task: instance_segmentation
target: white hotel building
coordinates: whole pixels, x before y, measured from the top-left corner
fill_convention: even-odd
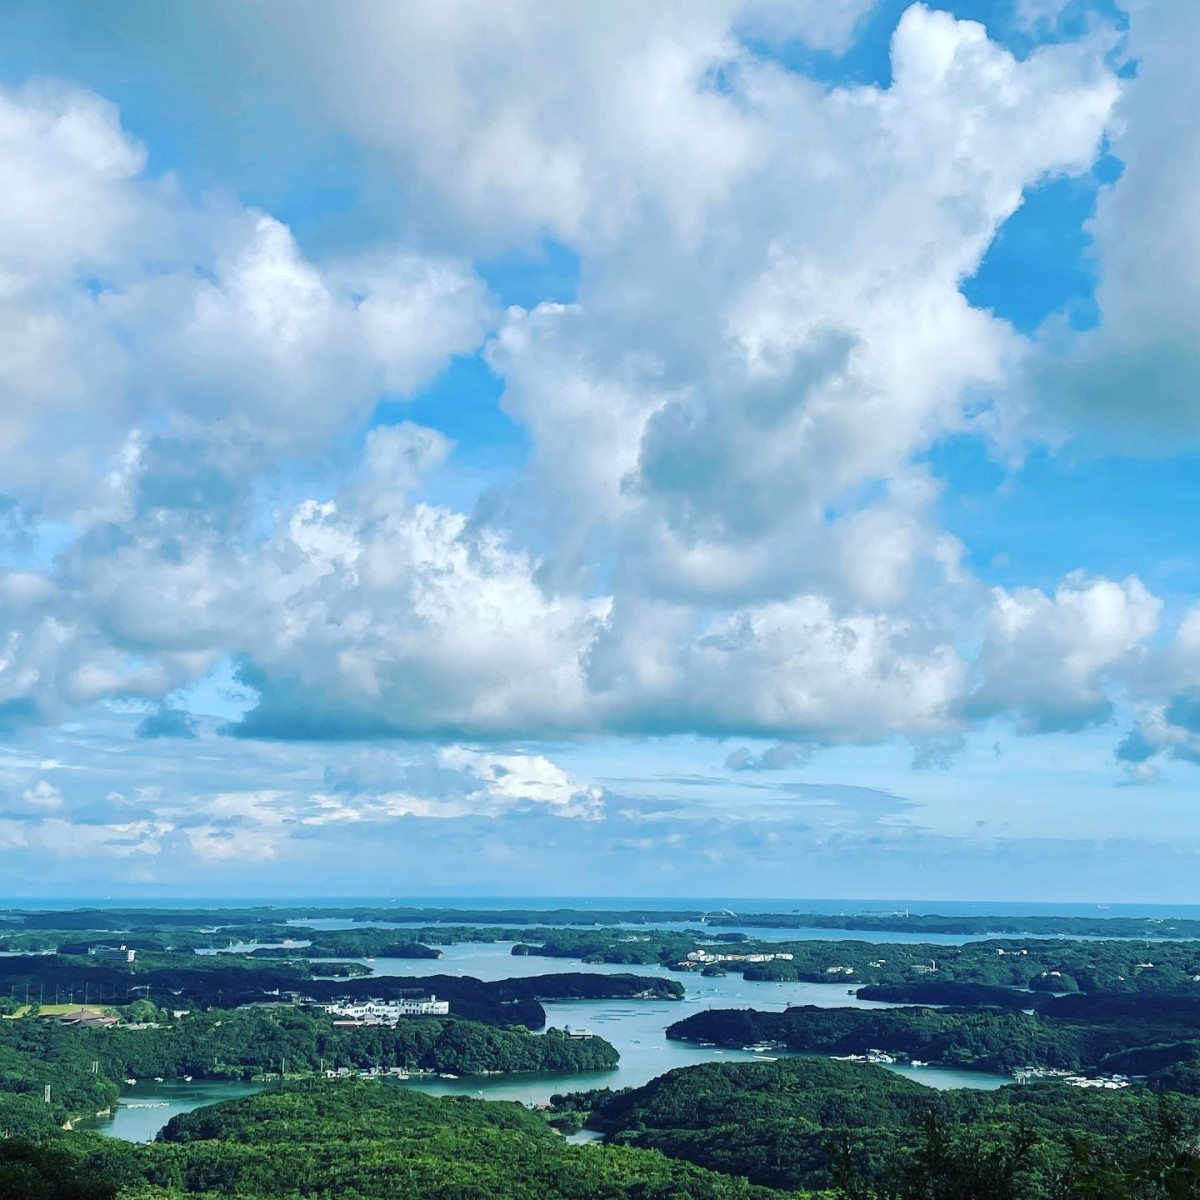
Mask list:
[[[437,1000],[435,994],[426,998],[389,1000],[341,1001],[320,1006],[333,1017],[364,1024],[395,1025],[404,1017],[448,1015],[450,1002]]]

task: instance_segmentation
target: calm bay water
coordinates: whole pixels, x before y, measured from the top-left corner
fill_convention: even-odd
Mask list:
[[[553,1094],[597,1088],[638,1086],[669,1070],[710,1062],[755,1060],[764,1056],[736,1049],[723,1050],[667,1040],[664,1032],[670,1024],[705,1008],[749,1007],[777,1011],[799,1003],[828,1007],[884,1008],[892,1005],[860,1000],[844,986],[809,983],[751,983],[732,973],[721,979],[671,973],[660,967],[592,964],[511,954],[511,943],[462,944],[446,947],[440,960],[362,959],[380,976],[462,975],[491,980],[575,970],[604,974],[628,973],[679,979],[688,991],[682,1001],[577,1001],[545,1004],[548,1026],[591,1031],[613,1043],[622,1059],[613,1071],[446,1079],[414,1079],[397,1084],[432,1094],[464,1095],[534,1104],[544,1102]],[[261,1085],[217,1082],[141,1082],[126,1090],[113,1116],[87,1122],[80,1126],[131,1141],[150,1141],[172,1116],[204,1105],[255,1093]],[[932,1088],[994,1088],[1012,1081],[1006,1076],[967,1071],[898,1067],[890,1068]]]
[[[838,941],[853,940],[879,944],[911,944],[915,941],[930,944],[955,946],[974,941],[985,940],[992,935],[918,934],[884,931],[870,931],[811,928],[783,929],[755,926],[751,923],[717,928],[696,921],[655,922],[652,927],[659,930],[731,933],[741,933],[760,941]],[[293,919],[288,924],[304,931],[338,931],[354,929],[399,929],[430,928],[429,922],[395,922],[379,921],[361,922],[340,918]],[[589,926],[565,925],[548,922],[524,922],[520,928],[534,928],[584,930]],[[622,923],[614,925],[605,925],[605,929],[647,929],[646,925],[639,923]],[[436,939],[431,939],[431,944],[438,945]]]
[[[134,1142],[150,1142],[172,1117],[209,1104],[240,1098],[263,1090],[263,1085],[242,1082],[168,1081],[161,1083],[139,1081],[135,1086],[125,1087],[113,1115],[79,1122],[76,1128],[94,1131]]]
[[[335,960],[359,962],[372,968],[375,975],[425,978],[438,975],[469,976],[486,981],[571,972],[606,974],[627,974],[676,980],[685,986],[688,998],[682,1002],[663,1001],[678,1015],[668,1018],[668,1024],[686,1014],[688,1004],[698,1002],[708,1007],[751,1007],[781,1010],[789,1005],[810,1004],[821,1006],[870,1008],[893,1007],[885,1003],[859,1000],[845,984],[748,982],[733,972],[722,978],[707,978],[696,974],[668,970],[660,965],[582,963],[577,960],[511,954],[512,943],[460,944],[444,947],[441,959],[360,958]],[[557,1006],[545,1005],[548,1013]]]
[[[759,942],[857,941],[875,944],[923,944],[951,946],[996,939],[1095,941],[1105,940],[1104,935],[1062,933],[1058,934],[1011,933],[950,934],[940,933],[812,928],[808,927],[789,929],[755,926],[749,918],[745,924],[716,927],[697,921],[655,922],[650,928],[675,932],[740,933]],[[306,918],[287,921],[300,932],[381,929],[406,930],[431,928],[429,922],[358,921],[344,918]],[[580,931],[593,927],[532,921],[521,923],[520,928],[562,929]],[[595,927],[611,930],[644,930],[648,926],[642,923],[620,923]],[[1190,940],[1177,938],[1147,937],[1135,939],[1150,942]],[[235,949],[254,949],[257,944],[248,944]],[[427,943],[439,947],[437,939],[432,937]],[[499,930],[510,931],[505,926],[496,926]],[[297,939],[295,946],[306,944]]]

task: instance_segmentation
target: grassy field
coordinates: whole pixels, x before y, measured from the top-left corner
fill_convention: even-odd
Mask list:
[[[97,1011],[107,1015],[118,1015],[115,1009],[107,1005],[102,1006],[94,1004],[85,1005],[77,1001],[72,1003],[42,1004],[38,1009],[40,1015],[55,1016],[77,1011],[82,1008],[86,1008],[90,1011]],[[15,1019],[30,1015],[35,1005],[24,1005],[11,1014],[6,1014],[6,1019]]]

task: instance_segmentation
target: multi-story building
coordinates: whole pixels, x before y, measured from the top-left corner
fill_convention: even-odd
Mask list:
[[[394,1000],[344,1000],[320,1006],[328,1013],[336,1018],[361,1024],[396,1025],[403,1017],[422,1016],[440,1016],[449,1014],[449,1002],[439,1001],[435,995],[421,998],[405,998]]]
[[[122,945],[118,947],[106,946],[97,946],[89,948],[88,954],[100,961],[119,962],[131,963],[135,961],[136,955],[136,950]]]

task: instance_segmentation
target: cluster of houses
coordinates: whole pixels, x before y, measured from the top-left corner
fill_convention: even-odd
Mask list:
[[[795,955],[789,952],[771,952],[739,953],[705,950],[693,950],[682,960],[675,965],[680,969],[693,970],[703,966],[727,963],[768,963],[774,961],[794,961]],[[856,968],[850,965],[838,964],[823,968],[823,975],[831,977],[850,977],[856,975]],[[918,975],[934,974],[938,970],[936,959],[910,966],[912,973]],[[886,959],[872,960],[867,966],[876,969],[883,968]]]
[[[834,1055],[829,1057],[834,1061],[869,1063],[880,1065],[886,1065],[893,1064],[897,1061],[895,1056],[877,1048],[870,1048],[863,1054]],[[912,1065],[917,1066],[922,1066],[926,1065],[922,1060],[913,1060]]]
[[[1082,1088],[1112,1090],[1126,1089],[1135,1080],[1143,1080],[1144,1076],[1129,1076],[1118,1073],[1091,1075],[1084,1075],[1064,1069],[1044,1067],[1028,1067],[1015,1070],[1013,1076],[1017,1083],[1024,1084],[1032,1080],[1044,1078],[1052,1078],[1069,1085]]]
[[[324,1074],[327,1079],[358,1077],[375,1078],[386,1077],[404,1080],[409,1079],[411,1074],[424,1075],[433,1073],[416,1068],[398,1067],[376,1068],[364,1071],[360,1071],[345,1067],[324,1070]]]

